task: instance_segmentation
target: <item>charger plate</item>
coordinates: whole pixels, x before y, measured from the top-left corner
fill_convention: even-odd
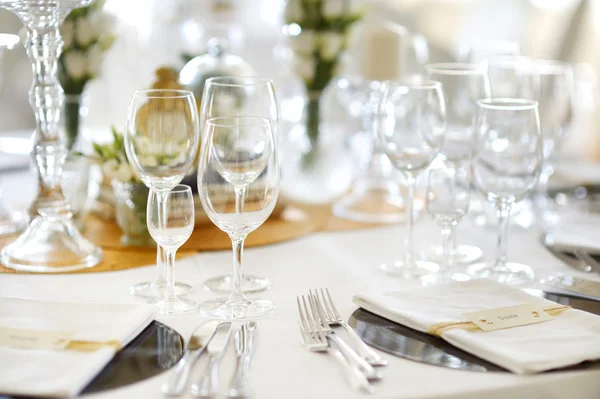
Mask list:
[[[385,352],[396,356],[426,364],[458,370],[481,372],[509,372],[504,369],[455,347],[442,339],[407,327],[396,323],[367,311],[359,308],[350,316],[349,323],[367,344]],[[558,303],[595,314],[600,315],[600,301],[595,301],[562,294],[549,293],[538,290],[526,290],[529,294],[537,295]],[[600,361],[584,363],[560,370],[600,369]]]

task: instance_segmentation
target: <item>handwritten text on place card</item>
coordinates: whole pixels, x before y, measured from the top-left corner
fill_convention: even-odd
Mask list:
[[[532,324],[548,321],[554,318],[546,312],[539,305],[525,304],[520,305],[466,313],[464,315],[467,319],[475,324],[484,331],[491,331],[508,328]]]
[[[0,327],[0,346],[5,346],[20,349],[57,350],[63,350],[69,343],[74,334],[73,332],[46,331],[10,328],[6,327]]]

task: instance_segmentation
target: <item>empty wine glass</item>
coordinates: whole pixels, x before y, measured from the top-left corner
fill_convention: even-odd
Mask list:
[[[278,124],[279,118],[278,103],[276,98],[274,85],[272,80],[258,77],[223,76],[206,79],[202,96],[202,107],[200,115],[200,126],[204,130],[208,119],[219,117],[239,116],[264,118],[268,120],[275,137],[278,140]],[[242,291],[247,292],[256,292],[264,290],[271,286],[271,282],[263,277],[247,275],[242,282]],[[221,292],[231,292],[233,280],[231,275],[213,277],[205,281],[204,285],[211,290]],[[206,130],[202,136],[206,138]]]
[[[496,98],[520,98],[534,100],[532,69],[533,61],[530,57],[503,55],[490,57],[487,61],[487,69],[490,82],[491,92],[491,97]]]
[[[135,91],[130,101],[124,139],[127,156],[133,170],[150,190],[160,194],[158,200],[165,198],[166,193],[181,182],[195,159],[200,139],[197,107],[193,93],[185,90],[155,89]],[[155,281],[136,284],[129,289],[133,295],[149,298],[160,298],[166,294],[166,257],[159,244],[157,251],[157,276]],[[190,292],[193,288],[189,284],[176,283],[175,288],[178,295]]]
[[[269,315],[276,309],[273,303],[264,299],[250,299],[245,296],[242,289],[243,274],[242,265],[242,257],[243,247],[246,236],[265,222],[272,212],[277,201],[279,190],[279,168],[277,150],[277,145],[270,120],[256,117],[218,117],[207,120],[204,140],[201,151],[198,178],[198,190],[203,207],[210,220],[220,229],[228,234],[232,241],[234,258],[233,265],[233,289],[229,297],[206,301],[200,304],[201,311],[208,316],[231,320],[250,319]]]
[[[468,275],[450,270],[452,265],[451,246],[451,235],[453,228],[468,214],[470,199],[470,177],[468,171],[462,167],[453,169],[434,169],[429,172],[426,201],[426,209],[442,230],[443,246],[443,254],[441,259],[439,272],[423,276],[421,280],[423,285],[429,285],[440,284],[455,281],[465,281],[469,279]]]
[[[486,64],[440,63],[425,65],[428,78],[441,82],[443,89],[447,112],[447,125],[444,143],[441,154],[450,168],[455,168],[463,166],[469,162],[473,148],[474,124],[477,108],[477,100],[490,97],[490,84],[487,74]],[[451,226],[451,264],[469,264],[483,258],[483,251],[475,245],[456,245],[455,227]],[[435,247],[428,250],[428,259],[437,262],[442,261],[442,247]]]
[[[408,82],[385,82],[379,113],[381,118],[378,133],[386,155],[394,166],[403,173],[407,184],[407,217],[408,231],[405,242],[406,251],[403,260],[380,265],[380,269],[386,273],[406,278],[416,277],[438,270],[438,265],[432,262],[419,261],[415,260],[412,241],[413,235],[413,221],[414,217],[413,208],[416,178],[420,172],[427,168],[438,154],[443,145],[446,126],[446,108],[441,83],[436,81],[414,81]]]
[[[164,250],[166,259],[166,284],[165,295],[150,302],[159,308],[162,314],[174,314],[186,312],[196,309],[197,303],[191,300],[177,297],[175,292],[174,271],[176,252],[190,237],[194,228],[195,218],[193,194],[190,187],[185,185],[177,185],[170,191],[164,192],[151,191],[147,208],[147,220],[149,233],[152,237]]]
[[[519,56],[521,53],[519,44],[513,41],[505,40],[495,40],[486,39],[482,40],[476,40],[471,43],[464,43],[461,47],[459,53],[459,60],[471,63],[477,63],[486,62],[490,57],[497,56]]]
[[[543,162],[543,143],[541,134],[537,102],[523,99],[488,99],[479,101],[479,109],[476,125],[476,144],[471,170],[474,184],[496,208],[499,224],[496,262],[490,264],[482,263],[473,265],[468,268],[469,274],[506,283],[516,284],[533,281],[534,273],[530,266],[514,263],[507,263],[506,256],[509,214],[513,204],[525,198],[534,188],[538,182]]]

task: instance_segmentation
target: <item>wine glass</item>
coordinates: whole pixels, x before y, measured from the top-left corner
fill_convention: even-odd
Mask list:
[[[513,41],[505,40],[491,40],[476,40],[471,43],[466,43],[461,46],[459,53],[459,60],[471,63],[477,63],[486,62],[490,57],[497,56],[517,56],[521,55],[521,52],[519,44]]]
[[[228,234],[232,241],[234,257],[233,268],[233,288],[229,297],[206,301],[200,304],[200,310],[208,316],[231,320],[250,319],[269,315],[276,309],[273,303],[264,299],[250,299],[245,296],[242,289],[243,274],[242,267],[242,257],[243,247],[246,236],[265,222],[272,212],[277,201],[279,190],[279,167],[276,141],[270,120],[265,118],[236,116],[207,119],[204,140],[201,152],[198,176],[198,190],[203,207],[210,220],[220,229]]]
[[[474,184],[496,208],[499,222],[497,257],[494,263],[481,263],[470,266],[467,270],[472,275],[496,280],[500,282],[515,284],[533,281],[534,273],[530,266],[514,263],[507,263],[506,254],[509,216],[512,205],[526,197],[534,188],[538,182],[543,162],[543,141],[541,136],[537,102],[523,99],[486,99],[478,101],[479,109],[476,124],[476,145],[471,167]]]
[[[151,236],[164,250],[166,261],[166,284],[164,297],[155,299],[148,303],[158,306],[162,314],[178,314],[196,309],[197,303],[189,299],[177,297],[175,290],[174,271],[176,252],[190,237],[193,231],[195,220],[193,195],[190,187],[185,185],[177,185],[165,193],[152,190],[149,195],[147,210],[147,217],[148,229]]]
[[[474,130],[473,125],[477,109],[477,100],[490,97],[490,84],[487,74],[486,64],[440,63],[426,65],[426,71],[428,78],[438,81],[442,83],[447,110],[447,126],[445,138],[441,153],[447,165],[451,168],[463,167],[470,161],[473,145]],[[451,264],[470,264],[482,258],[484,253],[479,247],[471,245],[457,245],[454,226],[451,226]],[[438,262],[442,261],[443,251],[441,247],[435,247],[428,250],[428,259]]]
[[[383,95],[380,105],[380,124],[377,130],[385,153],[393,165],[403,173],[407,186],[406,211],[407,215],[408,231],[405,242],[406,251],[403,260],[380,265],[380,269],[386,273],[406,278],[417,277],[438,270],[438,265],[432,262],[418,261],[414,258],[412,239],[413,235],[413,215],[414,192],[417,177],[420,172],[427,168],[438,154],[443,145],[446,126],[446,108],[441,83],[436,81],[415,80],[410,82],[388,82],[384,84]]]
[[[180,183],[190,168],[196,155],[200,138],[197,107],[193,93],[186,90],[154,89],[134,92],[130,101],[124,140],[128,160],[135,172],[149,189],[159,194],[158,201],[166,197],[166,193]],[[129,288],[133,295],[148,298],[160,298],[165,295],[167,286],[165,256],[159,244],[157,248],[157,277],[155,281],[139,283]],[[178,295],[190,292],[193,288],[189,284],[175,283],[175,290]]]
[[[224,76],[207,79],[202,96],[202,107],[200,115],[200,127],[205,130],[206,122],[210,118],[221,117],[240,116],[266,118],[269,122],[276,139],[278,139],[278,124],[279,118],[278,103],[276,98],[274,85],[272,80],[258,77],[246,77]],[[269,288],[272,284],[267,278],[247,275],[242,282],[242,291],[247,292],[258,292]],[[204,285],[210,290],[220,292],[231,292],[233,282],[232,275],[214,277],[205,281]],[[206,138],[206,130],[202,136]]]
[[[487,61],[487,70],[491,88],[491,97],[498,98],[521,98],[534,100],[532,69],[533,61],[530,57],[520,56],[503,55],[490,57]]]
[[[454,281],[467,281],[470,277],[463,273],[456,273],[451,270],[451,235],[453,228],[468,214],[470,199],[470,177],[467,169],[461,168],[453,169],[434,169],[429,172],[426,201],[426,209],[442,230],[443,246],[443,254],[441,259],[439,272],[423,276],[421,281],[423,285],[430,285],[446,283]]]

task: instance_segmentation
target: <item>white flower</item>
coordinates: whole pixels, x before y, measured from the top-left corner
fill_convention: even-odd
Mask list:
[[[69,20],[65,20],[60,28],[60,32],[64,43],[63,48],[63,50],[67,50],[71,46],[73,42],[74,30],[74,26],[73,22]]]
[[[94,32],[90,23],[89,19],[84,17],[76,19],[75,26],[75,39],[79,45],[83,46],[87,45],[95,39]]]
[[[86,58],[81,52],[77,51],[70,51],[65,53],[64,60],[65,67],[67,75],[71,78],[75,80],[79,79],[83,77],[86,71]]]
[[[131,181],[134,176],[134,174],[129,164],[125,163],[121,163],[118,167],[114,172],[114,177],[118,180],[123,182],[127,182]]]
[[[87,72],[91,77],[95,77],[98,73],[102,62],[103,56],[103,52],[99,45],[95,44],[96,45],[91,46],[88,52],[87,57]]]
[[[344,37],[342,34],[335,32],[323,32],[320,36],[320,53],[323,58],[327,60],[332,60],[336,58],[342,50],[344,42]]]
[[[284,18],[287,23],[297,22],[301,21],[304,17],[304,11],[300,0],[289,0],[286,6],[284,13]]]
[[[111,159],[103,163],[102,168],[103,174],[109,178],[109,179],[113,179],[115,175],[115,171],[119,168],[119,163],[116,159]]]
[[[341,17],[346,11],[347,0],[324,0],[322,4],[322,12],[325,17],[329,19],[333,19]]]
[[[359,15],[364,13],[365,11],[366,5],[364,0],[349,0],[350,2],[349,13],[352,15]]]
[[[117,36],[113,33],[112,32],[108,32],[106,33],[101,35],[98,40],[98,43],[100,47],[103,51],[106,51],[111,48],[116,40]]]
[[[296,53],[302,54],[306,55],[311,54],[315,51],[317,44],[317,35],[315,31],[305,29],[301,31],[299,35],[290,37],[291,46]]]
[[[310,83],[314,77],[316,65],[314,60],[312,57],[308,58],[297,56],[299,57],[295,57],[293,64],[293,69],[296,74],[302,78],[305,82]]]
[[[158,163],[157,158],[151,155],[147,155],[149,156],[138,156],[138,162],[145,167],[154,167],[158,166]]]
[[[112,14],[105,12],[101,9],[91,12],[88,16],[89,24],[94,34],[94,36],[98,37],[114,30],[116,23],[116,19]]]

